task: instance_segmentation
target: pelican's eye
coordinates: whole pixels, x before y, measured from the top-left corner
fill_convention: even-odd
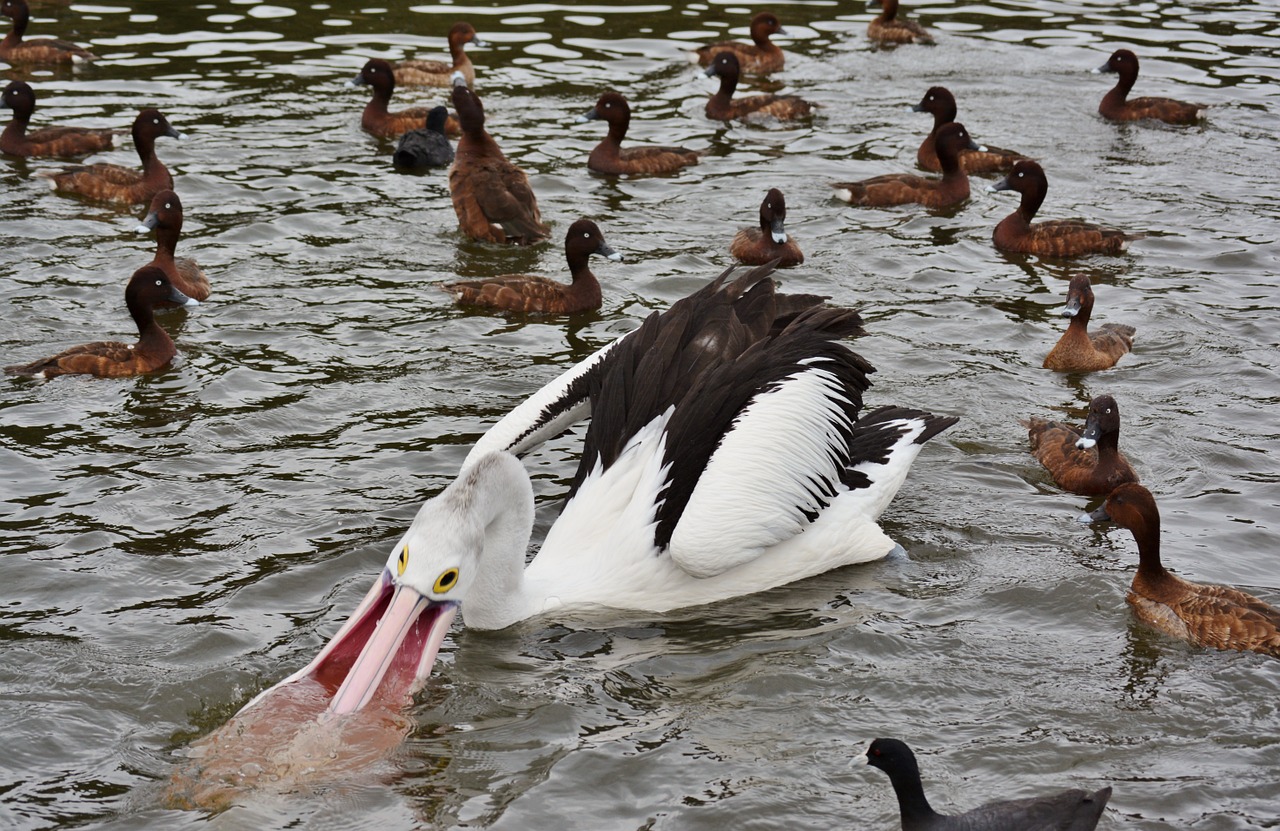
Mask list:
[[[398,575],[403,575],[407,566],[409,555],[407,543],[402,549],[397,561],[397,571]]]
[[[459,572],[457,568],[449,568],[440,574],[433,587],[433,591],[440,594],[447,593],[457,584],[459,576]]]

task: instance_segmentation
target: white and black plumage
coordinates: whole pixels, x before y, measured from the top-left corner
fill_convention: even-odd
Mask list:
[[[448,112],[445,106],[435,106],[428,114],[423,128],[410,131],[401,136],[393,155],[393,164],[398,168],[408,170],[420,170],[449,167],[454,158],[454,150],[444,133]]]
[[[284,683],[309,676],[336,680],[336,668],[352,664],[328,709],[340,713],[362,708],[390,678],[409,688],[425,679],[456,609],[471,628],[498,629],[544,612],[599,608],[664,611],[756,592],[843,566],[884,557],[894,546],[875,521],[896,493],[923,444],[958,420],[892,406],[859,417],[872,366],[840,340],[864,333],[857,311],[822,306],[820,297],[781,294],[773,286],[773,264],[718,278],[571,368],[501,419],[475,444],[455,482],[424,504],[364,601],[313,663]],[[581,460],[561,513],[532,562],[525,564],[535,507],[529,477],[518,458],[590,415]]]
[[[1090,831],[1096,827],[1113,790],[1108,786],[1091,793],[1080,789],[1072,789],[1049,795],[1013,800],[989,802],[960,815],[941,815],[932,810],[925,795],[917,763],[913,753],[905,743],[897,739],[877,738],[867,750],[868,763],[888,773],[898,799],[903,831]]]

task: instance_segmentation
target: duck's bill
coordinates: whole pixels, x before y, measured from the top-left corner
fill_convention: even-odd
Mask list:
[[[407,587],[397,585],[389,570],[384,571],[339,631],[307,666],[254,698],[245,709],[258,705],[282,687],[309,678],[334,694],[326,712],[335,715],[353,712],[363,708],[376,698],[398,705],[419,689],[428,678],[457,610],[457,604],[434,601]]]

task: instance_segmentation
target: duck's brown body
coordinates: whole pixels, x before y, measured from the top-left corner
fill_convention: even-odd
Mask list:
[[[176,291],[162,271],[148,265],[134,273],[127,286],[125,293],[126,305],[138,328],[139,340],[133,344],[114,342],[95,342],[71,348],[51,357],[26,364],[6,367],[5,371],[10,374],[47,378],[70,374],[85,374],[100,377],[126,377],[155,371],[168,364],[176,354],[176,347],[167,332],[156,323],[152,309],[161,301],[185,305],[193,301]]]
[[[923,141],[917,151],[917,163],[924,170],[939,173],[942,169],[936,148],[937,134],[943,126],[956,120],[957,112],[956,102],[950,91],[943,87],[933,87],[926,92],[921,102],[912,108],[917,111],[931,113],[934,117],[934,123],[930,132]],[[978,149],[962,148],[959,157],[961,167],[967,174],[978,175],[1008,172],[1016,161],[1027,157],[1017,152],[984,144]]]
[[[485,128],[482,103],[471,90],[456,83],[451,96],[463,131],[449,173],[450,192],[461,230],[474,239],[499,243],[532,244],[547,238],[550,229],[542,222],[536,198],[525,173],[507,159]]]
[[[1112,521],[1131,530],[1138,545],[1139,567],[1126,597],[1137,618],[1162,632],[1197,645],[1233,650],[1257,652],[1280,658],[1280,610],[1252,595],[1230,586],[1197,584],[1169,573],[1162,564],[1160,554],[1160,517],[1154,498],[1147,489],[1137,484],[1125,484],[1112,492],[1103,507],[1090,516],[1095,521]]]
[[[0,135],[0,153],[20,156],[57,157],[74,157],[111,149],[117,142],[117,132],[110,129],[98,129],[64,126],[51,126],[28,132],[29,123],[35,108],[35,94],[31,87],[23,81],[14,81],[7,85],[0,97],[4,108],[13,109],[13,118]]]
[[[933,43],[933,37],[921,24],[911,20],[898,19],[897,15],[899,8],[899,0],[881,0],[882,13],[872,20],[868,27],[868,38],[884,43]]]
[[[740,76],[740,67],[737,57],[730,51],[717,52],[706,72],[708,76],[720,76],[720,87],[710,98],[705,107],[705,113],[708,118],[724,121],[773,118],[784,121],[800,119],[811,115],[813,107],[810,103],[796,96],[762,94],[733,98]]]
[[[1018,161],[1005,179],[989,189],[996,190],[1014,190],[1021,194],[1020,206],[997,225],[993,232],[993,243],[1002,251],[1061,258],[1096,254],[1119,254],[1124,252],[1132,241],[1143,238],[1141,234],[1133,234],[1076,220],[1054,220],[1032,223],[1047,193],[1047,180],[1040,165],[1033,161],[1024,159]]]
[[[98,56],[75,44],[61,39],[43,38],[23,40],[29,21],[29,9],[25,0],[0,0],[0,13],[13,19],[12,29],[0,43],[0,60],[13,64],[34,65],[45,65],[68,64],[96,60]]]
[[[153,109],[142,111],[136,118],[132,128],[134,144],[142,164],[141,171],[113,164],[103,163],[62,168],[36,174],[50,180],[51,187],[58,193],[77,195],[91,200],[125,205],[148,204],[157,192],[174,187],[172,175],[155,153],[155,140],[162,135],[181,139],[181,134],[171,126],[161,113]]]
[[[1082,495],[1105,495],[1121,484],[1138,481],[1138,476],[1126,458],[1118,451],[1119,419],[1118,405],[1110,395],[1096,397],[1091,403],[1089,415],[1083,432],[1057,422],[1032,417],[1026,424],[1032,453],[1051,474],[1056,484],[1065,490]]]
[[[206,301],[210,293],[208,277],[192,258],[175,256],[176,245],[181,233],[183,222],[183,208],[177,194],[171,190],[164,190],[157,194],[150,204],[148,213],[138,231],[155,231],[157,246],[156,253],[150,265],[161,269],[180,293],[198,302]],[[178,304],[168,302],[157,303],[157,308],[173,308]]]
[[[587,120],[602,119],[609,124],[608,135],[591,152],[588,159],[588,168],[599,173],[614,175],[637,174],[670,174],[699,161],[699,154],[684,147],[652,146],[623,148],[621,144],[630,125],[630,107],[625,98],[616,92],[607,92],[601,96],[594,107],[582,117]]]
[[[769,12],[760,12],[753,17],[750,26],[750,34],[753,42],[749,44],[735,41],[718,42],[700,47],[696,50],[698,63],[703,66],[709,65],[717,53],[724,51],[730,51],[734,53],[743,72],[765,74],[783,69],[785,61],[785,55],[781,49],[770,40],[770,36],[782,32],[782,27],[777,16]]]
[[[1088,276],[1078,274],[1070,283],[1067,300],[1063,315],[1071,318],[1066,331],[1044,360],[1043,368],[1066,372],[1085,372],[1102,370],[1114,366],[1120,358],[1131,350],[1135,329],[1130,325],[1107,323],[1090,332],[1088,328],[1094,304],[1094,296]]]
[[[1206,106],[1163,97],[1147,97],[1127,99],[1139,74],[1139,60],[1131,50],[1122,49],[1116,51],[1098,71],[1118,73],[1119,77],[1114,88],[1105,95],[1100,103],[1099,112],[1104,118],[1116,121],[1129,121],[1152,119],[1175,125],[1193,125],[1203,118]]]
[[[471,24],[463,22],[453,24],[448,34],[448,41],[451,58],[451,63],[433,60],[411,59],[398,62],[393,69],[394,82],[400,86],[424,86],[451,87],[454,72],[461,72],[468,86],[475,86],[475,69],[464,48],[466,43],[472,42],[479,46],[485,45]]]
[[[524,313],[569,314],[599,309],[602,302],[601,286],[589,266],[589,259],[593,254],[615,259],[621,259],[606,243],[599,229],[593,221],[582,219],[574,223],[566,234],[565,251],[572,282],[567,285],[539,275],[505,275],[476,281],[461,281],[445,284],[442,288],[453,295],[457,304]]]
[[[937,209],[953,207],[967,200],[970,195],[969,178],[960,165],[959,155],[962,149],[976,147],[963,126],[953,121],[941,130],[938,152],[942,164],[943,174],[941,178],[930,178],[907,173],[883,175],[860,181],[834,184],[838,197],[855,205],[871,207],[884,207],[914,203]]]

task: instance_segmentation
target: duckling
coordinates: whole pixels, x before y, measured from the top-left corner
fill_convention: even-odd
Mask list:
[[[67,374],[85,374],[100,377],[126,377],[154,371],[167,365],[177,353],[176,347],[167,332],[156,323],[153,310],[158,303],[167,302],[183,305],[197,305],[195,301],[179,292],[160,268],[145,265],[133,274],[125,290],[126,305],[139,330],[139,340],[134,344],[115,342],[95,342],[71,348],[51,357],[25,364],[5,367],[6,373],[44,379]]]
[[[771,94],[760,94],[733,99],[740,75],[740,66],[737,56],[731,51],[723,51],[715,54],[705,74],[720,77],[720,87],[708,100],[704,111],[708,118],[724,121],[771,117],[781,120],[795,120],[811,115],[813,105],[798,96],[786,96]]]
[[[469,87],[475,84],[475,69],[464,48],[465,44],[470,43],[478,47],[487,47],[488,43],[481,39],[472,25],[466,22],[457,22],[451,28],[447,36],[452,63],[432,60],[411,59],[398,62],[394,68],[394,81],[400,86],[427,86],[450,87],[453,72],[461,72]]]
[[[461,73],[456,73],[452,98],[463,132],[449,174],[449,188],[461,230],[474,239],[499,243],[532,244],[547,238],[550,229],[542,222],[535,195],[524,172],[508,160],[484,126],[485,117],[481,101],[465,84]]]
[[[147,215],[135,230],[139,234],[155,231],[157,246],[155,255],[150,265],[160,268],[179,292],[197,302],[204,302],[211,292],[206,274],[193,259],[185,257],[175,257],[175,250],[183,225],[183,206],[176,192],[166,189],[156,194],[151,201]],[[175,304],[161,301],[156,308],[176,308]]]
[[[879,738],[873,741],[866,752],[868,764],[887,772],[898,799],[902,831],[1090,831],[1096,827],[1112,793],[1110,786],[1090,793],[1080,789],[1071,789],[1054,794],[1014,800],[988,802],[961,815],[943,815],[935,812],[926,798],[917,762],[910,748],[899,739]]]
[[[609,124],[608,135],[590,153],[587,164],[590,170],[605,174],[668,174],[699,162],[699,153],[683,147],[668,146],[620,147],[629,127],[631,113],[629,105],[625,98],[617,92],[606,92],[600,96],[595,106],[582,116],[579,121],[602,119]]]
[[[1101,395],[1092,399],[1083,433],[1057,422],[1033,417],[1026,423],[1032,453],[1050,473],[1058,486],[1073,493],[1084,495],[1105,495],[1121,484],[1138,481],[1138,476],[1126,458],[1118,450],[1120,419],[1118,405],[1111,395]]]
[[[155,153],[155,140],[160,137],[184,138],[157,109],[145,109],[135,118],[131,131],[135,147],[142,165],[141,171],[109,163],[73,166],[37,172],[37,176],[49,179],[51,188],[58,193],[78,195],[91,200],[117,203],[123,205],[148,204],[158,191],[173,188],[173,177]]]
[[[118,146],[118,132],[114,130],[64,126],[50,126],[31,132],[26,132],[36,104],[35,92],[26,82],[16,80],[9,83],[0,95],[0,107],[13,109],[13,118],[0,135],[0,153],[23,156],[71,157],[107,150]]]
[[[390,64],[383,59],[369,59],[357,76],[347,83],[351,85],[369,85],[372,89],[372,96],[362,113],[361,122],[362,129],[377,137],[386,138],[395,138],[425,123],[429,110],[420,107],[394,112],[389,112],[389,103],[395,89],[396,83]]]
[[[968,177],[961,166],[960,155],[964,149],[977,149],[978,145],[972,140],[963,125],[953,122],[943,126],[938,134],[937,153],[943,172],[942,177],[936,179],[908,173],[887,174],[856,182],[832,184],[838,198],[859,206],[884,207],[916,203],[932,208],[949,208],[960,204],[969,198],[970,186]]]
[[[603,300],[599,282],[588,266],[591,255],[603,256],[612,261],[620,261],[622,256],[608,246],[598,226],[589,219],[580,219],[570,226],[565,239],[565,251],[572,282],[568,285],[538,275],[505,275],[487,279],[454,282],[443,285],[443,290],[452,293],[457,304],[520,312],[568,314],[599,309]]]
[[[919,104],[912,106],[913,111],[931,113],[934,117],[933,128],[917,150],[917,163],[922,169],[933,172],[941,172],[941,166],[936,149],[937,134],[944,125],[955,121],[957,113],[956,101],[951,92],[944,87],[936,86],[927,90]],[[1016,161],[1027,156],[1017,152],[984,144],[977,149],[963,149],[960,154],[961,167],[968,174],[977,175],[1009,171]]]
[[[762,265],[778,260],[777,267],[791,267],[804,262],[804,256],[794,238],[789,237],[785,230],[786,206],[784,196],[780,190],[773,188],[766,195],[759,208],[759,226],[740,229],[733,239],[730,248],[731,255],[740,262],[750,265]]]
[[[420,170],[446,167],[454,160],[454,150],[444,133],[448,115],[447,107],[437,106],[429,111],[424,128],[408,131],[401,136],[393,156],[393,163],[395,167],[407,170]]]
[[[1044,360],[1043,368],[1065,372],[1090,372],[1109,368],[1115,365],[1122,356],[1131,350],[1135,328],[1126,324],[1106,323],[1090,333],[1088,327],[1094,304],[1094,296],[1088,275],[1075,275],[1069,285],[1067,299],[1062,315],[1071,319],[1065,332]]]
[[[1168,572],[1162,564],[1160,553],[1160,517],[1154,496],[1141,484],[1129,483],[1120,486],[1111,493],[1102,507],[1081,518],[1091,522],[1109,521],[1131,530],[1138,546],[1139,562],[1127,599],[1138,619],[1167,634],[1199,646],[1242,651],[1252,651],[1280,658],[1280,609],[1234,587],[1193,583]]]
[[[1048,185],[1043,169],[1034,161],[1024,159],[1017,162],[1004,180],[988,187],[987,191],[1013,190],[1021,194],[1020,207],[1000,222],[993,231],[993,241],[996,247],[1004,251],[1054,257],[1066,257],[1094,254],[1118,254],[1124,252],[1132,241],[1142,239],[1144,235],[1128,233],[1076,220],[1052,220],[1031,224],[1047,193]]]
[[[1181,125],[1195,124],[1205,116],[1206,105],[1189,103],[1169,98],[1149,97],[1126,100],[1135,83],[1139,72],[1139,62],[1137,56],[1129,49],[1119,49],[1114,52],[1105,64],[1094,71],[1104,73],[1119,73],[1119,78],[1115,87],[1106,94],[1100,103],[1099,112],[1104,118],[1116,121],[1131,121],[1143,119],[1156,119],[1170,124]]]
[[[12,64],[46,65],[53,64],[78,63],[96,60],[98,56],[73,43],[61,39],[43,38],[23,41],[23,37],[29,22],[29,8],[26,0],[0,0],[0,14],[11,18],[14,22],[11,31],[0,43],[0,59]]]
[[[738,60],[742,72],[765,74],[782,70],[785,62],[785,53],[769,39],[771,35],[786,35],[777,16],[770,12],[759,12],[750,21],[750,33],[753,43],[749,44],[733,41],[718,42],[700,47],[695,52],[697,62],[703,66],[708,65],[717,53],[723,51],[733,51]]]
[[[929,32],[920,24],[914,21],[897,19],[899,0],[871,0],[870,5],[879,5],[883,8],[881,14],[872,20],[868,27],[868,38],[883,43],[915,43],[932,44],[933,39]]]

